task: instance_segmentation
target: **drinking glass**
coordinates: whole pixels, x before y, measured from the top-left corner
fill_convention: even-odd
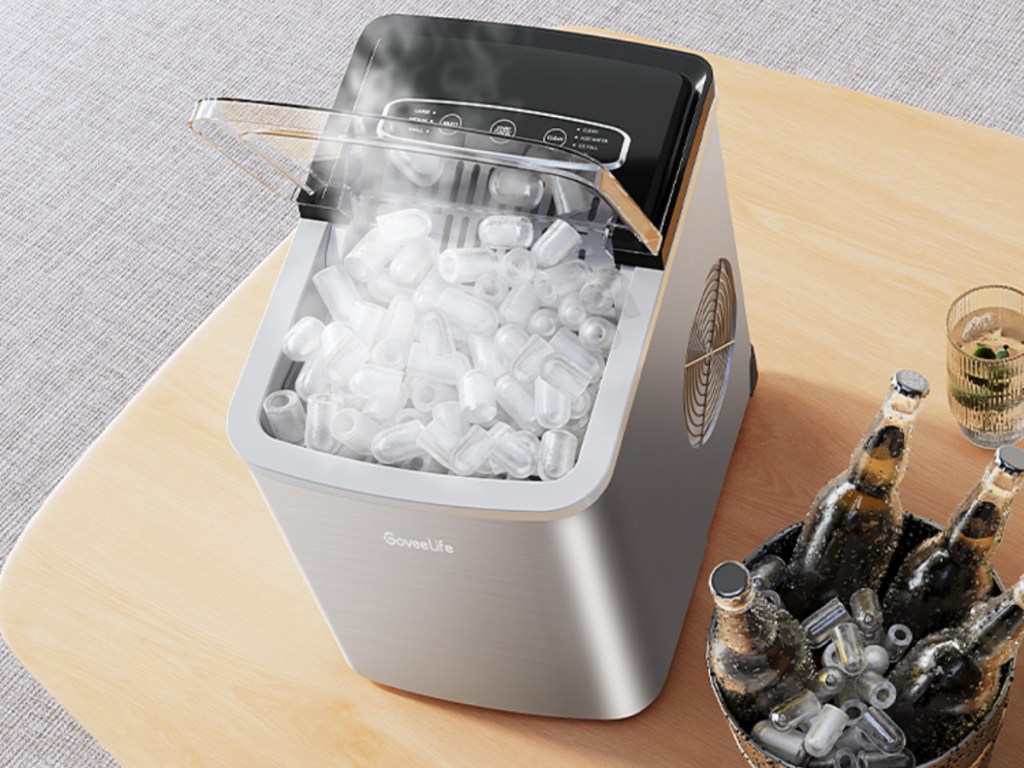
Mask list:
[[[985,285],[970,290],[953,301],[946,318],[949,405],[963,433],[975,445],[990,449],[1013,444],[1024,438],[1024,292],[1005,285]]]

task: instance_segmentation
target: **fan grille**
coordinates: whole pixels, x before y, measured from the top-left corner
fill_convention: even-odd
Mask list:
[[[736,318],[736,296],[731,267],[726,260],[721,259],[713,265],[706,278],[705,285],[691,328],[688,342],[683,385],[684,407],[688,435],[691,445],[698,448],[707,442],[715,426],[723,401],[734,348]]]

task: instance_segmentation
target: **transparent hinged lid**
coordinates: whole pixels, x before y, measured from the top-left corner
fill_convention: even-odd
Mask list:
[[[347,224],[389,209],[412,206],[440,214],[488,215],[495,213],[523,213],[542,225],[559,217],[584,234],[610,236],[628,232],[645,252],[659,254],[663,235],[607,169],[584,154],[538,142],[425,121],[290,105],[221,98],[198,101],[188,125],[198,135],[281,198],[300,205],[305,214]],[[523,184],[542,190],[539,202],[517,203],[518,198],[501,195],[503,185],[515,192]],[[490,183],[497,172],[502,184]]]

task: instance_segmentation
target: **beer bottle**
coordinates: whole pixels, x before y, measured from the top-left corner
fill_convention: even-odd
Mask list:
[[[848,470],[830,481],[817,495],[806,517],[790,563],[790,576],[783,594],[784,602],[798,620],[836,596],[846,604],[854,591],[863,587],[877,589],[888,567],[902,530],[903,514],[897,487],[905,472],[916,413],[929,390],[928,380],[914,371],[900,370],[893,376],[885,403],[852,457]]]
[[[888,712],[904,730],[911,748],[921,758],[927,753],[940,754],[958,742],[984,718],[998,697],[1002,682],[1002,666],[1012,657],[1024,635],[1024,577],[1009,590],[977,606],[959,626],[934,633],[918,642],[894,668],[888,679],[897,689],[896,701]]]
[[[732,714],[747,728],[767,716],[776,705],[793,697],[808,685],[814,670],[806,635],[788,612],[772,603],[754,586],[749,571],[740,562],[728,561],[717,566],[711,575],[709,585],[716,604],[716,619],[710,643],[709,656],[713,675]]]
[[[998,450],[980,482],[962,502],[944,531],[921,543],[902,564],[883,601],[885,615],[896,616],[912,630],[914,637],[924,637],[934,632],[961,623],[973,604],[992,593],[993,579],[990,558],[1001,539],[1011,503],[1024,482],[1024,449],[1005,447]]]

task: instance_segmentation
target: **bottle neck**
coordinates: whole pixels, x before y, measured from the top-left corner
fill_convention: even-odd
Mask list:
[[[968,655],[984,667],[999,667],[1012,656],[1024,635],[1024,583],[1018,582],[1014,587],[985,603],[977,613],[967,622],[962,631],[962,646]]]
[[[1013,474],[1005,472],[993,462],[988,468],[983,478],[961,503],[946,529],[947,546],[954,559],[964,562],[984,562],[989,559],[1001,540],[1011,505],[1024,480],[1024,474]]]
[[[920,399],[906,396],[891,390],[889,396],[860,445],[851,458],[849,480],[858,490],[876,496],[887,496],[899,483],[904,475],[909,457],[909,444]]]
[[[753,653],[761,651],[771,645],[775,640],[778,630],[777,612],[775,606],[752,586],[738,597],[729,599],[716,597],[717,621],[720,635],[727,645],[734,650],[743,653]]]

